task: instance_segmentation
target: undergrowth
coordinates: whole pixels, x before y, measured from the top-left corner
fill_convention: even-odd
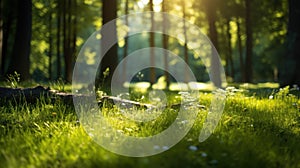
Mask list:
[[[300,108],[299,91],[288,88],[261,90],[255,93],[247,90],[228,88],[226,105],[221,119],[213,134],[202,144],[197,140],[209,108],[212,94],[201,92],[199,102],[206,107],[200,110],[195,123],[187,135],[175,146],[163,153],[151,157],[137,158],[120,156],[110,152],[95,143],[84,130],[73,108],[65,105],[59,101],[51,104],[43,97],[37,104],[31,105],[26,103],[15,105],[9,103],[0,107],[0,167],[128,167],[228,167],[299,167],[300,153],[297,149],[300,149]],[[148,136],[156,134],[165,129],[175,120],[177,113],[176,109],[166,108],[157,119],[145,124],[128,120],[118,108],[103,106],[102,111],[115,127],[127,134],[133,136]],[[177,94],[168,92],[169,102],[175,103]]]

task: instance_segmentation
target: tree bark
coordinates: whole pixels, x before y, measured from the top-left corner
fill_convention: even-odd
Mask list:
[[[57,65],[57,79],[61,78],[61,52],[60,48],[61,44],[61,0],[57,0],[57,32],[56,41],[57,39],[56,44],[56,49]]]
[[[246,18],[245,16],[246,24],[246,44],[246,51],[245,68],[245,82],[252,82],[253,72],[253,67],[252,63],[253,51],[252,52],[253,46],[253,35],[252,26],[251,9],[251,0],[245,0],[246,12]]]
[[[4,63],[2,62],[3,60],[3,55],[2,51],[3,45],[3,2],[4,1],[0,0],[0,79],[2,78],[3,74],[3,69]]]
[[[23,1],[18,1],[18,6],[17,25],[16,30],[15,41],[13,47],[12,56],[10,64],[8,71],[8,74],[13,74],[15,71],[20,74],[22,80],[26,80],[30,78],[29,69],[30,59],[29,61],[30,49],[31,34],[32,18],[32,1],[30,0],[21,0]]]
[[[101,50],[103,53],[102,49],[107,48],[111,43],[117,39],[116,21],[114,19],[118,18],[117,17],[117,1],[115,0],[103,0],[102,3],[102,25],[104,25],[109,22],[112,21],[112,23],[114,27],[112,30],[101,30],[101,37],[102,35],[101,44]],[[101,62],[100,69],[100,79],[97,79],[96,84],[98,85],[102,82],[105,86],[110,87],[113,73],[114,73],[117,66],[118,60],[118,48],[117,44],[114,44],[109,50],[108,52],[101,54],[105,54]],[[105,72],[107,68],[109,68],[109,72],[108,76],[106,76],[102,73]]]
[[[186,18],[186,9],[185,0],[183,0],[181,1],[182,5],[182,7],[183,11],[182,9],[183,19],[183,26],[184,42],[184,58],[186,65],[184,71],[185,76],[184,81],[186,83],[190,82],[189,81],[188,69],[189,64],[188,51],[187,43],[188,43],[187,35]]]
[[[63,41],[64,45],[63,45],[65,69],[65,79],[67,82],[71,82],[72,78],[72,72],[73,68],[72,66],[73,60],[72,62],[71,44],[71,5],[71,1],[69,0],[63,0],[63,37],[64,37]]]
[[[151,86],[155,83],[156,79],[156,72],[154,67],[155,65],[155,59],[154,50],[151,48],[155,46],[155,35],[153,31],[154,30],[155,22],[154,15],[152,12],[151,17],[151,25],[149,42],[150,48],[151,46],[150,53],[150,64],[152,67],[150,69],[150,80]],[[154,10],[153,5],[153,0],[150,0],[149,3],[149,7],[151,12],[155,11]]]
[[[283,86],[289,85],[291,86],[295,84],[299,85],[300,87],[300,75],[299,71],[300,63],[300,53],[299,49],[300,43],[300,24],[299,20],[300,16],[300,1],[296,0],[289,0],[289,16],[288,29],[286,41],[286,54],[282,59],[281,63],[282,61],[283,65],[281,67],[280,76],[279,74],[280,81],[280,85]]]
[[[49,55],[48,53],[49,59],[49,69],[48,67],[49,80],[52,80],[52,62],[53,46],[52,30],[52,14],[51,1],[49,0],[49,14],[48,18],[49,24],[49,31],[48,29],[49,33]]]
[[[122,78],[123,76],[122,82],[125,82],[126,78],[126,71],[127,65],[127,61],[125,61],[125,59],[127,56],[128,52],[128,48],[129,44],[128,38],[129,37],[125,37],[124,41],[125,41],[123,53],[123,57],[124,61],[122,69]],[[126,0],[125,3],[125,15],[128,15],[129,11],[129,0]],[[128,18],[129,17],[125,17],[125,24],[128,28],[129,27]],[[128,33],[127,31],[126,36],[128,35]],[[127,30],[129,31],[131,30]]]
[[[6,105],[4,104],[11,102],[9,103],[22,104],[20,103],[34,104],[36,103],[42,98],[46,101],[50,99],[52,103],[56,103],[54,102],[58,100],[63,102],[64,104],[73,106],[73,97],[79,97],[86,98],[91,96],[92,95],[88,95],[80,94],[78,95],[70,93],[61,92],[54,90],[50,90],[50,87],[46,88],[41,86],[38,86],[34,88],[28,88],[22,89],[18,88],[16,89],[0,87],[0,96],[1,100],[0,105]],[[141,103],[129,100],[121,99],[117,97],[109,96],[103,96],[97,101],[98,105],[102,106],[105,101],[109,104],[121,103],[127,107],[133,107],[131,106],[150,108],[154,107],[153,105]]]
[[[218,42],[218,35],[216,27],[216,6],[217,0],[210,0],[212,1],[207,1],[206,6],[206,11],[209,27],[209,36],[213,45],[214,45],[211,50],[210,63],[209,68],[210,76],[211,80],[216,87],[221,88],[222,86],[221,71],[220,69],[221,63],[219,60],[218,54],[217,51],[219,49]]]
[[[230,30],[230,21],[229,18],[226,22],[226,26],[227,28],[226,33],[227,33],[228,53],[228,62],[225,63],[228,64],[229,64],[230,70],[230,74],[227,75],[230,75],[234,80],[234,67],[232,53],[232,49],[231,40],[232,36]]]
[[[7,105],[7,103],[11,103],[16,105],[24,103],[29,104],[33,104],[37,103],[41,99],[46,101],[51,100],[47,103],[55,103],[56,101],[60,101],[66,105],[73,106],[73,97],[87,98],[93,95],[83,94],[74,94],[70,93],[60,92],[56,90],[51,90],[49,87],[47,88],[40,86],[33,88],[27,88],[23,89],[19,88],[14,88],[16,89],[10,88],[0,87],[0,99],[3,101],[0,101],[0,106]],[[122,104],[122,107],[130,108],[135,107],[149,109],[157,108],[157,106],[150,104],[137,102],[132,100],[122,99],[118,97],[110,96],[103,96],[94,101],[100,106],[103,106],[104,103],[113,107],[114,104]],[[178,109],[179,109],[181,104],[170,104],[166,106],[168,107]],[[206,107],[198,104],[198,108],[204,108]]]
[[[168,50],[169,46],[168,43],[169,39],[167,33],[168,24],[168,19],[166,14],[163,14],[163,35],[162,39],[163,47],[165,50]],[[164,51],[164,61],[165,75],[164,73],[166,80],[166,89],[168,89],[170,85],[170,80],[169,71],[169,67],[168,52],[166,51]],[[162,5],[162,12],[168,12],[167,4],[166,0],[163,0]]]
[[[242,45],[241,32],[240,23],[238,17],[236,21],[237,27],[237,41],[239,56],[240,69],[241,73],[240,71],[241,75],[241,81],[244,82],[245,82],[245,68],[244,64],[243,51]]]
[[[77,50],[76,42],[77,40],[77,14],[76,16],[77,12],[77,0],[73,0],[72,9],[72,13],[73,17],[72,26],[70,29],[72,30],[72,34],[69,35],[72,36],[72,43],[71,47],[72,59],[72,65],[71,63],[72,67],[71,76],[72,76],[76,56]]]

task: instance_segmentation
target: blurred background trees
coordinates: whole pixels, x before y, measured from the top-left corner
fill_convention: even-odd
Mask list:
[[[0,74],[2,81],[10,73],[18,72],[23,80],[30,79],[38,81],[46,81],[60,79],[71,82],[73,66],[79,50],[89,36],[104,24],[119,16],[129,13],[145,11],[159,12],[164,11],[185,18],[200,27],[203,33],[207,35],[219,52],[229,82],[279,82],[284,85],[300,84],[300,75],[296,68],[300,66],[300,55],[297,49],[299,45],[299,1],[293,0],[286,1],[274,0],[269,1],[247,0],[172,0],[102,0],[57,0],[53,1],[47,0],[1,0],[0,31]],[[115,45],[105,56],[101,66],[101,72],[109,67],[111,75],[120,60],[137,49],[153,46],[163,47],[181,56],[190,66],[196,75],[197,81],[204,82],[209,80],[203,64],[184,42],[179,42],[174,38],[155,33],[150,33],[129,37]],[[173,79],[166,73],[153,68],[144,71],[144,80],[154,83],[160,77],[165,75],[168,83]],[[119,27],[131,25],[127,20],[127,25],[117,25],[117,29],[112,35],[102,35],[103,41],[107,38],[116,38],[122,36],[118,31]],[[184,25],[178,24],[178,27],[170,28],[166,31],[175,31],[180,28],[183,36],[187,30]],[[152,18],[152,22],[143,21],[147,24],[155,25],[156,20],[164,18]],[[166,66],[171,63],[176,67],[176,62],[169,60],[163,60]],[[130,67],[130,63],[123,67],[123,74]],[[153,56],[150,61],[155,63],[154,59],[161,59]],[[157,25],[163,30],[167,25]]]

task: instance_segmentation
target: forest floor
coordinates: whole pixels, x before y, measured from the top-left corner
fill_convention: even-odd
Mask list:
[[[197,140],[209,108],[202,109],[199,113],[195,123],[187,135],[179,143],[163,153],[154,156],[138,158],[117,155],[106,150],[93,141],[83,129],[73,108],[65,105],[59,101],[52,103],[43,98],[35,104],[29,104],[23,103],[16,105],[9,103],[4,106],[0,106],[0,167],[102,167],[106,168],[121,167],[133,167],[137,168],[152,167],[178,167],[182,168],[195,167],[300,167],[300,93],[299,89],[293,88],[272,89],[268,88],[262,89],[255,89],[236,89],[228,91],[225,108],[221,119],[213,134],[205,141],[201,143]],[[115,126],[122,131],[130,130],[129,134],[140,135],[139,130],[149,129],[147,133],[154,133],[165,129],[167,123],[172,123],[175,113],[169,114],[170,109],[165,109],[166,113],[165,117],[159,117],[154,129],[148,126],[128,122],[125,126],[116,124]],[[212,96],[211,92],[201,92],[199,101],[202,106],[209,107]],[[115,108],[102,106],[108,110],[112,119],[115,115],[120,119],[120,112]],[[177,94],[173,91],[166,95],[170,97],[169,101],[174,101]],[[65,90],[66,86],[57,85],[56,89]],[[157,129],[161,125],[161,130]]]

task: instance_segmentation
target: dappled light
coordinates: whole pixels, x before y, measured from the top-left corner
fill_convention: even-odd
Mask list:
[[[299,71],[300,61],[299,49],[300,43],[300,1],[294,0],[281,1],[241,0],[104,0],[59,0],[55,1],[25,0],[0,0],[0,167],[102,167],[106,168],[149,167],[179,168],[190,167],[300,167],[300,75]]]

